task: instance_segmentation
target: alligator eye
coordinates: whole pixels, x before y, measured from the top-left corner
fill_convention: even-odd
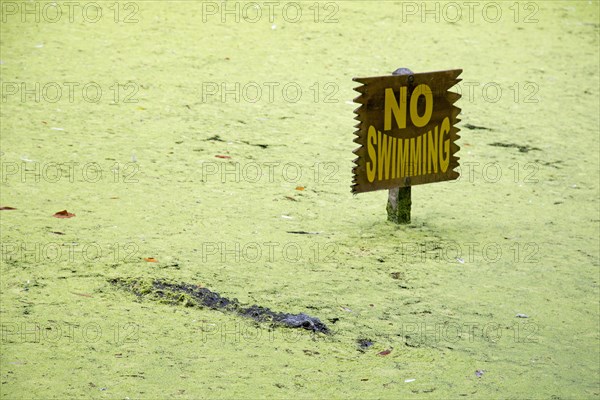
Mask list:
[[[308,329],[312,328],[312,323],[309,321],[305,321],[302,325],[303,328]]]

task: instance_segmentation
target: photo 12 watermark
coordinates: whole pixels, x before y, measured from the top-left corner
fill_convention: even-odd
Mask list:
[[[4,81],[1,85],[1,93],[2,103],[59,103],[63,104],[68,103],[99,103],[103,100],[109,104],[130,103],[139,103],[138,94],[140,86],[137,82],[125,82],[127,83],[114,82],[109,85],[102,85],[96,82],[40,82]]]
[[[138,2],[124,1],[120,2],[114,1],[83,2],[77,1],[2,1],[0,4],[1,20],[3,24],[12,23],[46,23],[51,24],[62,23],[93,24],[105,20],[121,24],[134,24],[140,22],[140,7]]]
[[[458,178],[450,183],[453,184],[459,182],[477,183],[481,182],[489,184],[494,184],[500,182],[511,182],[517,184],[537,184],[540,182],[538,175],[541,165],[536,162],[514,162],[509,165],[504,165],[499,162],[487,162],[483,163],[472,161],[465,161],[456,169],[460,174]],[[512,146],[509,144],[505,147],[519,147],[519,145]]]
[[[338,103],[339,84],[332,82],[317,82],[307,83],[290,81],[282,82],[257,82],[253,81],[247,82],[217,82],[202,82],[201,89],[201,103],[216,102],[226,103],[230,102],[241,103],[266,103],[271,104],[275,102],[282,103],[297,103],[304,99],[305,101],[317,103]]]
[[[431,23],[462,23],[460,22],[473,23],[482,22],[495,24],[506,21],[514,23],[530,24],[539,22],[539,15],[540,7],[537,2],[493,1],[464,1],[460,2],[452,1],[448,2],[430,1],[400,1],[402,23],[412,22]]]
[[[292,241],[283,241],[279,242],[273,241],[230,242],[218,241],[202,242],[200,249],[202,262],[215,261],[225,263],[241,263],[245,264],[254,263],[277,262],[283,262],[295,264],[312,263],[327,263],[338,262],[337,257],[339,254],[339,247],[337,243],[333,242],[322,242],[314,241],[310,242]],[[303,232],[309,234],[309,232]]]
[[[1,256],[1,261],[6,262],[47,263],[69,263],[80,262],[89,263],[104,260],[116,263],[127,262],[134,262],[142,259],[138,243],[133,242],[115,243],[81,242],[61,241],[4,241],[0,244]],[[56,231],[51,233],[61,236],[64,232]]]
[[[424,262],[469,264],[485,262],[490,264],[501,262],[536,264],[540,262],[540,244],[533,242],[520,242],[516,241],[496,242],[492,241],[480,242],[474,241],[470,242],[448,241],[426,241],[422,242],[401,242],[398,249],[403,262]]]
[[[340,180],[339,174],[340,168],[339,164],[334,162],[316,162],[311,165],[304,165],[294,162],[238,162],[234,161],[220,162],[205,161],[200,164],[200,174],[202,182],[238,183],[243,182],[260,184],[280,182],[284,182],[292,184],[302,184],[307,181],[317,184],[338,184]]]
[[[301,329],[291,329],[284,327],[273,327],[245,321],[234,321],[226,323],[214,323],[205,320],[198,325],[199,340],[203,343],[219,344],[234,343],[248,343],[271,342],[282,341],[286,343],[295,343],[301,340],[308,335],[314,336],[319,334]]]
[[[481,342],[496,343],[502,340],[507,340],[517,343],[535,343],[539,341],[538,336],[539,326],[533,322],[519,320],[508,324],[496,322],[455,322],[451,321],[435,322],[413,321],[415,322],[405,322],[400,325],[397,335],[404,338],[408,346],[415,346],[425,344],[448,344]]]
[[[529,81],[521,82],[513,82],[509,85],[502,85],[497,82],[462,81],[451,87],[451,91],[458,93],[462,96],[461,101],[473,103],[482,101],[488,103],[497,103],[503,99],[507,100],[516,104],[536,104],[541,101],[538,95],[540,88],[536,82]]]
[[[308,2],[290,2],[268,1],[264,2],[214,1],[202,1],[202,23],[214,22],[225,23],[252,23],[267,22],[271,24],[273,29],[277,28],[275,24],[308,22],[330,24],[339,22],[339,18],[340,3],[330,1],[320,2],[316,1]]]
[[[505,83],[490,81],[463,80],[454,84],[449,88],[443,85],[428,85],[426,89],[421,92],[425,96],[443,97],[448,90],[461,96],[461,101],[472,103],[478,102],[497,103],[503,99],[507,100],[516,104],[535,104],[540,102],[539,94],[540,90],[540,86],[537,82],[531,81],[517,81]]]
[[[35,343],[44,344],[49,343],[53,344],[62,343],[66,344],[83,343],[90,344],[105,341],[115,344],[135,343],[139,342],[140,336],[140,325],[134,322],[120,323],[116,323],[109,325],[104,325],[94,322],[88,322],[83,324],[61,321],[59,322],[50,320],[48,321],[34,321],[18,322],[2,321],[0,328],[1,341],[3,345],[21,343]]]
[[[119,184],[135,184],[139,182],[140,165],[136,162],[123,163],[115,162],[108,164],[91,161],[89,162],[78,162],[74,161],[64,162],[52,161],[40,162],[32,160],[24,160],[19,162],[13,161],[4,161],[0,162],[0,182],[5,183],[11,182],[32,183],[76,183],[80,182],[91,183],[98,183],[98,182]]]

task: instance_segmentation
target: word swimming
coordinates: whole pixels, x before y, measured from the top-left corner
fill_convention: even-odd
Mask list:
[[[392,137],[370,126],[367,135],[367,150],[369,159],[366,163],[367,180],[370,182],[392,179],[422,175],[447,171],[450,160],[450,140],[448,136],[450,129],[450,121],[447,116],[439,126],[425,133],[414,138],[407,139]]]

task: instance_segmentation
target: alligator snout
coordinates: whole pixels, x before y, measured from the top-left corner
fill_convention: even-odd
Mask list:
[[[295,315],[288,315],[281,319],[279,322],[288,326],[296,328],[302,328],[316,332],[328,333],[329,331],[325,324],[324,324],[317,318],[309,316],[303,313]]]

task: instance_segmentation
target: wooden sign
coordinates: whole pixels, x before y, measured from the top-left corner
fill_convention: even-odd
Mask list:
[[[411,186],[421,184],[457,179],[460,174],[453,170],[459,165],[456,153],[460,148],[455,142],[460,138],[458,128],[454,125],[460,121],[457,117],[461,109],[453,105],[461,96],[448,90],[462,79],[457,79],[462,70],[452,70],[406,75],[397,75],[352,79],[363,85],[353,89],[362,94],[353,100],[361,105],[355,111],[358,121],[355,142],[361,145],[354,152],[358,157],[354,160],[352,192],[356,193]]]

